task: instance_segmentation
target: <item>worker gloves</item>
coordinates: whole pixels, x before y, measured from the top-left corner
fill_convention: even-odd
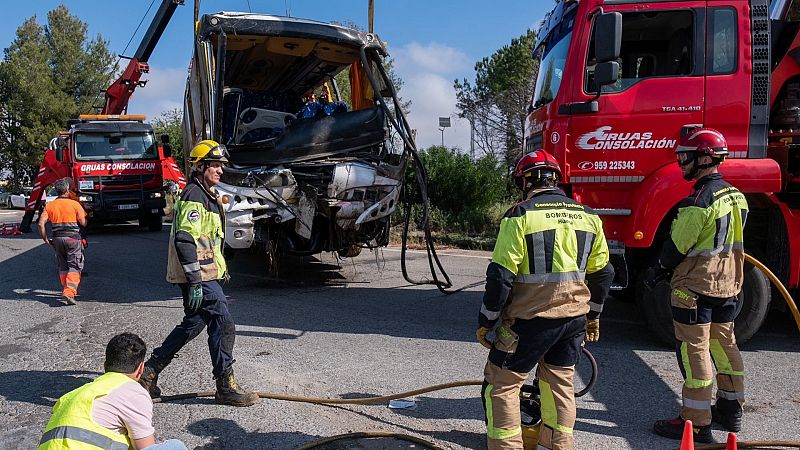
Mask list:
[[[188,290],[188,294],[184,301],[184,308],[192,312],[197,311],[202,303],[203,299],[203,295],[202,284],[190,284]]]
[[[672,270],[667,269],[660,266],[660,264],[655,266],[648,268],[645,273],[643,283],[648,289],[653,290],[659,283],[672,277]]]
[[[585,342],[598,342],[600,337],[600,324],[599,318],[594,319],[586,319],[586,335]]]
[[[492,349],[492,344],[487,338],[488,333],[491,331],[491,328],[485,327],[479,327],[476,332],[476,336],[477,342],[483,346],[488,349]]]

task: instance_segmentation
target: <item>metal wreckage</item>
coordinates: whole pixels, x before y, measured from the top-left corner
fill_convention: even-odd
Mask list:
[[[226,203],[226,244],[232,249],[260,248],[266,250],[272,262],[277,252],[293,255],[309,255],[333,250],[343,257],[357,256],[363,248],[388,244],[390,217],[399,202],[404,174],[414,144],[394,86],[383,64],[388,52],[377,35],[340,26],[308,20],[258,14],[222,12],[201,17],[185,95],[183,128],[185,154],[193,143],[208,138],[227,145],[231,162],[217,188]],[[337,84],[336,75],[350,82]]]

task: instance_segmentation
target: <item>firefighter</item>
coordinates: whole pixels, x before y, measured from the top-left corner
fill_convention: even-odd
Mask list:
[[[559,450],[573,448],[573,428],[576,416],[572,378],[583,340],[595,341],[599,340],[599,316],[614,275],[601,221],[591,209],[573,200],[557,187],[562,174],[557,161],[542,149],[522,156],[515,169],[514,180],[523,193],[523,201],[512,207],[502,219],[496,245],[487,272],[486,290],[479,316],[478,341],[490,350],[484,372],[485,378],[482,389],[489,449],[523,449],[523,433],[526,447],[530,446],[528,436],[535,440],[538,431],[540,448]],[[521,429],[519,390],[536,364],[540,382],[542,423],[540,429]],[[486,337],[499,321],[493,342]]]
[[[87,226],[86,215],[80,203],[70,198],[70,181],[67,177],[56,181],[53,185],[59,198],[45,205],[38,222],[40,235],[46,243],[54,249],[59,273],[60,281],[63,288],[60,303],[67,305],[76,305],[75,299],[84,264],[84,257],[81,233],[81,227]],[[46,224],[49,220],[52,224],[53,239],[49,239],[46,230]]]
[[[671,227],[670,237],[662,247],[657,266],[649,270],[647,277],[650,286],[671,271],[671,301],[679,367],[684,377],[681,414],[674,419],[656,421],[653,431],[666,438],[681,439],[685,420],[692,420],[695,439],[701,442],[713,442],[711,427],[712,420],[728,430],[736,432],[741,429],[744,394],[744,367],[734,336],[734,321],[738,295],[742,288],[744,260],[743,231],[748,211],[746,199],[740,191],[723,180],[718,168],[728,154],[727,144],[721,133],[709,128],[698,128],[682,138],[676,150],[677,157],[684,179],[695,182],[693,192],[679,204],[678,214]],[[717,397],[715,406],[711,407],[713,379],[712,360],[717,370]]]
[[[235,325],[228,308],[228,303],[219,281],[228,278],[225,260],[222,251],[224,247],[224,211],[222,202],[215,188],[218,183],[228,156],[225,146],[211,140],[203,140],[191,150],[190,159],[192,170],[190,180],[174,207],[174,215],[168,252],[167,281],[179,285],[182,294],[185,316],[146,362],[140,382],[150,393],[153,398],[160,397],[160,390],[157,385],[158,375],[185,345],[208,326],[208,342],[216,385],[215,401],[220,404],[236,406],[251,406],[258,400],[257,394],[244,391],[235,381],[232,365],[235,336]]]

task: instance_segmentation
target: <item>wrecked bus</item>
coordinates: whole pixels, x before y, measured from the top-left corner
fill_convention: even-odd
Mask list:
[[[226,244],[232,249],[263,248],[273,261],[276,254],[307,255],[335,251],[344,258],[358,255],[363,247],[385,246],[388,242],[390,216],[397,207],[408,154],[403,150],[412,144],[404,114],[396,114],[400,107],[397,95],[383,64],[388,52],[377,35],[336,25],[301,19],[258,14],[222,12],[201,17],[185,95],[183,126],[185,155],[193,143],[210,138],[228,146],[231,162],[217,188],[226,203]]]

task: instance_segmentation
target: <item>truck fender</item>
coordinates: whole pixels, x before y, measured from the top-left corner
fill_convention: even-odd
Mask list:
[[[664,219],[678,202],[689,195],[692,187],[692,183],[685,181],[677,164],[673,163],[661,167],[645,178],[635,189],[632,195],[631,208],[631,218],[625,231],[624,240],[626,247],[647,248],[652,245],[659,227]]]

